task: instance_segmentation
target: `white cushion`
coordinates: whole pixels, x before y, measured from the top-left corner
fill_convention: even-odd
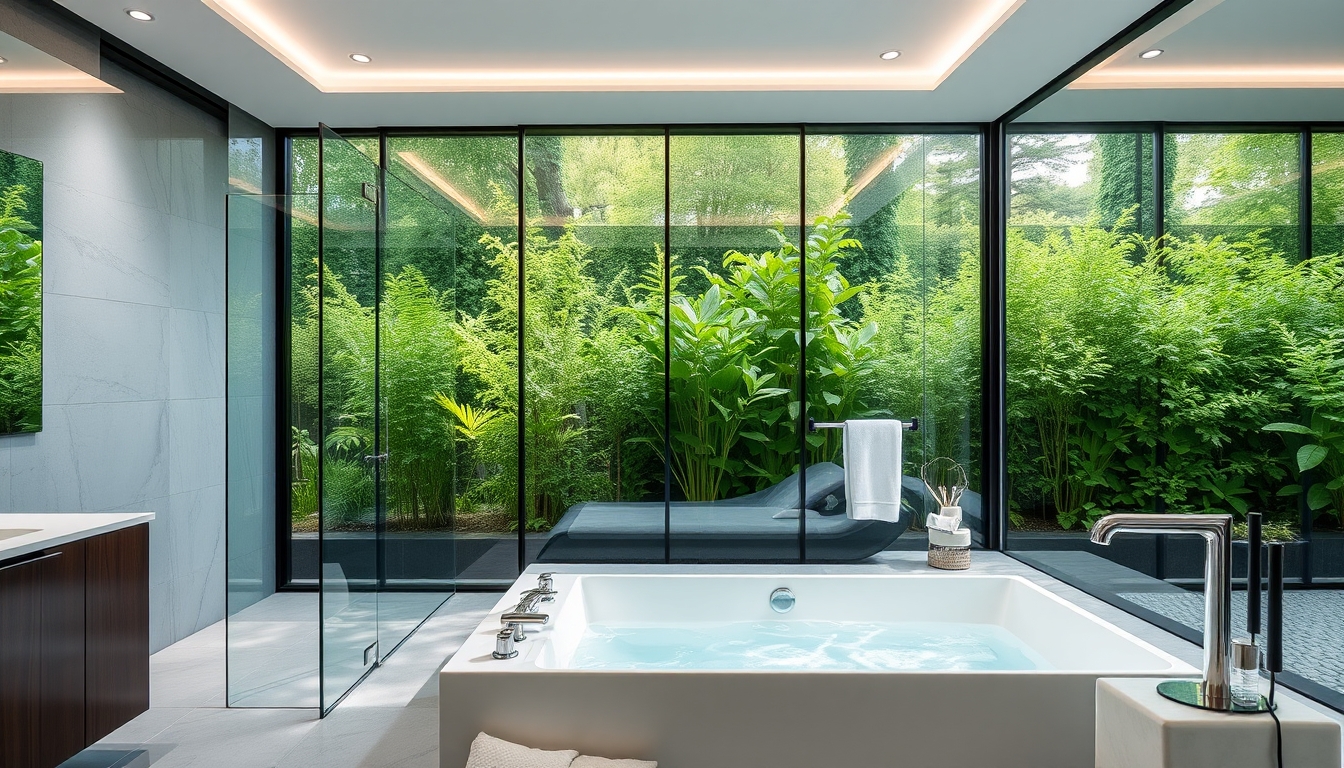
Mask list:
[[[549,751],[530,748],[492,737],[482,732],[473,740],[466,768],[569,768],[579,753],[574,750]]]
[[[657,762],[631,759],[611,759],[581,755],[571,764],[571,768],[657,768]]]

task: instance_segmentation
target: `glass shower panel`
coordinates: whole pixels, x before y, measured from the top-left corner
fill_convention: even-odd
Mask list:
[[[797,561],[802,553],[799,531],[799,346],[801,310],[799,286],[800,134],[707,134],[674,132],[670,139],[671,280],[670,288],[670,461],[671,465],[670,558],[674,561]]]
[[[457,349],[454,332],[453,230],[445,199],[427,197],[402,179],[395,166],[384,175],[378,281],[380,288],[377,318],[379,428],[383,497],[379,502],[378,617],[380,658],[385,658],[451,595],[455,568],[453,528],[455,448],[443,403],[454,398]]]
[[[665,517],[662,425],[664,401],[663,267],[665,179],[665,136],[662,131],[640,135],[570,135],[529,132],[526,141],[525,341],[523,351],[527,385],[524,391],[526,477],[527,555],[543,562],[663,562]]]
[[[820,429],[808,435],[809,462],[814,468],[806,491],[808,560],[854,560],[885,549],[923,549],[925,515],[940,506],[919,480],[924,464],[965,473],[970,489],[962,497],[963,523],[982,545],[984,524],[979,502],[980,317],[979,312],[979,141],[976,135],[905,135],[881,133],[808,134],[807,139],[807,293],[808,301],[807,392],[808,414],[819,422],[838,423],[852,418],[919,419],[920,430],[903,432],[903,481],[901,519],[895,523],[848,520],[843,479],[837,467],[844,464],[841,429]]]
[[[289,216],[290,200],[283,197],[233,194],[227,197],[227,444],[227,535],[228,539],[226,637],[228,706],[238,707],[318,707],[319,610],[316,593],[278,593],[275,554],[276,519],[275,364],[275,238],[277,217]]]
[[[438,205],[447,237],[434,239],[434,248],[408,250],[405,264],[413,264],[449,307],[459,331],[450,359],[450,381],[432,391],[434,415],[424,428],[441,430],[444,441],[452,443],[453,463],[442,470],[451,477],[453,538],[452,578],[457,586],[500,586],[512,583],[518,576],[517,490],[518,442],[517,419],[517,339],[518,137],[516,133],[439,136],[391,136],[386,138],[388,173]],[[398,229],[397,194],[390,193],[389,228]],[[389,259],[397,259],[396,237],[389,238]]]
[[[319,455],[319,487],[321,643],[321,708],[326,713],[373,668],[378,659],[378,513],[384,449],[377,425],[377,332],[379,215],[377,203],[380,171],[360,150],[324,126],[319,137],[319,250],[320,300],[318,316],[320,434],[315,442]]]

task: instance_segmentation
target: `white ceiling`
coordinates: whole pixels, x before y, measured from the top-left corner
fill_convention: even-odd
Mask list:
[[[0,65],[0,93],[120,93],[118,89],[10,35],[0,33],[0,57],[6,60]]]
[[[1344,121],[1344,0],[1196,0],[1029,113],[1027,120],[1044,121],[1094,120],[1241,121]],[[1139,55],[1154,48],[1164,53],[1147,61]]]
[[[497,0],[467,4],[427,0],[207,0],[125,0],[155,15],[152,24],[132,21],[121,4],[96,0],[59,0],[64,6],[272,125],[298,127],[323,122],[338,126],[574,124],[760,122],[979,122],[996,118],[1150,9],[1158,0],[731,0],[682,0],[674,3],[622,0]],[[369,66],[349,61],[352,51],[375,57]],[[900,49],[900,59],[882,62],[879,52]]]

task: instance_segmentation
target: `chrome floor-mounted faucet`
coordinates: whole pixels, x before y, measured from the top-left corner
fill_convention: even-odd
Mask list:
[[[1173,684],[1178,681],[1169,681],[1159,685],[1159,692],[1175,700],[1208,709],[1232,710],[1232,699],[1230,685],[1231,621],[1231,554],[1232,516],[1227,514],[1145,514],[1126,513],[1109,515],[1098,520],[1091,529],[1091,542],[1107,546],[1117,533],[1142,533],[1154,535],[1201,535],[1206,541],[1204,634],[1203,641],[1203,678],[1196,691],[1191,692],[1191,683]],[[1188,695],[1180,696],[1182,687]]]

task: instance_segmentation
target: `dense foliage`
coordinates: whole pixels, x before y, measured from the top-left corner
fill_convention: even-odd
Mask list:
[[[1158,243],[1137,220],[1151,220],[1151,176],[1135,175],[1137,160],[1151,154],[1150,136],[1024,136],[1015,163],[1015,198],[1008,259],[1008,381],[1011,505],[1017,523],[1036,515],[1069,529],[1113,510],[1229,511],[1241,514],[1255,508],[1292,521],[1303,503],[1324,521],[1344,519],[1344,264],[1319,248],[1310,260],[1298,252],[1297,136],[1289,134],[1169,135],[1165,185],[1168,238]]]

